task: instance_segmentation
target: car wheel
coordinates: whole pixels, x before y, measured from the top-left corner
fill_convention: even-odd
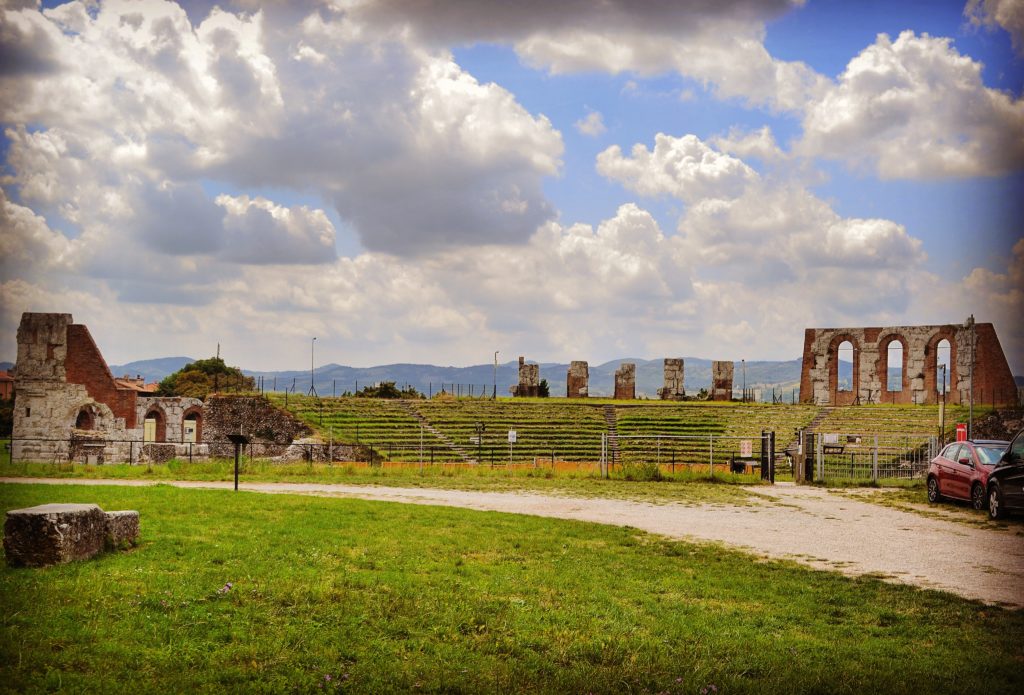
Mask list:
[[[1002,519],[1006,516],[1006,512],[1000,488],[998,484],[992,484],[989,489],[988,498],[988,507],[989,517],[994,520]]]
[[[986,497],[984,488],[980,484],[976,483],[972,488],[971,493],[971,499],[972,505],[975,510],[984,510],[986,505]]]
[[[929,503],[938,503],[941,499],[941,495],[939,491],[939,486],[937,478],[933,477],[929,477],[927,480],[927,495]]]

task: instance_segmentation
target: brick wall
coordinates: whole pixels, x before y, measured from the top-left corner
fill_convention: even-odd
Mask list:
[[[86,326],[79,324],[72,324],[67,327],[67,353],[65,361],[66,382],[84,385],[90,397],[99,402],[107,405],[116,417],[123,418],[127,429],[136,428],[136,391],[118,387],[107,365]]]

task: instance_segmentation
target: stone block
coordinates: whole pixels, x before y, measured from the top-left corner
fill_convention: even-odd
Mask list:
[[[589,369],[587,361],[572,361],[567,374],[567,397],[572,398],[584,398],[588,397],[589,389]]]
[[[131,510],[106,512],[106,533],[105,544],[108,549],[121,549],[136,544],[139,534],[139,512]]]
[[[622,363],[614,376],[614,399],[619,400],[631,400],[635,399],[635,387],[636,367],[635,363]]]
[[[96,504],[45,504],[34,507],[8,511],[4,527],[4,547],[8,564],[12,566],[43,567],[93,557],[104,549],[107,532],[107,516]]]
[[[58,503],[8,511],[4,526],[4,547],[8,565],[15,567],[44,567],[94,557],[105,549],[120,548],[135,544],[139,534],[139,513],[135,511],[118,511],[105,513],[96,504],[65,504]]]

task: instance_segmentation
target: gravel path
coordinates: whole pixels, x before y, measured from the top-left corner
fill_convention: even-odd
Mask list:
[[[523,514],[628,526],[673,538],[720,542],[772,558],[790,559],[815,568],[836,570],[849,575],[874,574],[893,581],[949,591],[971,599],[1020,607],[1024,606],[1024,538],[1017,529],[980,528],[854,500],[819,488],[800,487],[784,483],[750,490],[771,498],[740,507],[727,504],[690,505],[677,503],[659,504],[615,499],[577,498],[524,492],[516,493],[302,483],[247,483],[240,484],[242,490],[270,493],[293,493],[456,507]],[[0,478],[1,483],[25,483],[141,486],[155,484],[151,481],[119,480]],[[230,483],[181,481],[164,483],[186,488],[232,488]]]

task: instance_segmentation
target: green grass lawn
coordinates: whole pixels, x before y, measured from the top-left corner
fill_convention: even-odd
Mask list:
[[[98,502],[105,510],[138,509],[143,533],[136,549],[46,570],[0,568],[0,689],[5,691],[178,692],[202,690],[260,692],[438,692],[699,693],[713,685],[717,692],[921,693],[1020,692],[1024,685],[1024,612],[982,606],[950,595],[764,561],[713,546],[668,541],[630,529],[495,513],[361,501],[179,489],[0,485],[0,506],[7,509],[59,501]]]
[[[711,479],[703,469],[693,473],[681,467],[673,474],[664,466],[661,480],[650,480],[653,468],[638,466],[616,469],[609,480],[601,479],[596,471],[589,468],[576,472],[527,467],[512,468],[469,465],[451,466],[390,466],[372,467],[341,464],[274,463],[257,459],[253,461],[243,460],[240,469],[240,480],[255,482],[302,482],[475,490],[500,492],[525,491],[580,497],[604,497],[655,502],[711,503],[724,502],[742,504],[752,496],[740,486],[763,484],[758,476],[718,473]],[[121,479],[223,481],[233,480],[233,461],[223,460],[190,463],[175,459],[167,464],[139,465],[116,464],[92,465],[77,463],[0,463],[0,477],[105,478]]]

